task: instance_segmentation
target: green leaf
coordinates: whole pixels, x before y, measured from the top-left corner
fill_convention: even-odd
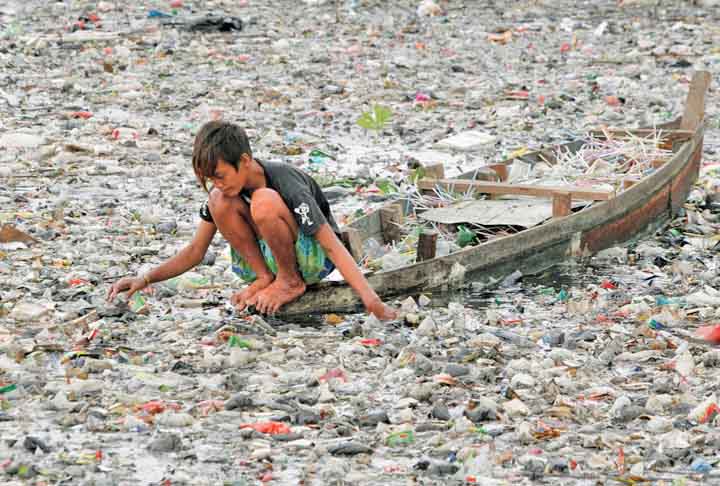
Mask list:
[[[357,124],[361,127],[367,130],[375,130],[375,125],[374,120],[372,114],[369,112],[364,112],[361,116],[357,121]]]
[[[376,185],[380,191],[384,194],[388,194],[398,192],[398,190],[392,180],[388,179],[381,179],[376,182]]]
[[[357,121],[357,124],[361,127],[367,130],[372,130],[379,131],[383,129],[386,124],[392,117],[392,111],[387,107],[379,105],[374,105],[371,111],[364,112]]]
[[[385,124],[389,122],[392,116],[392,111],[387,107],[379,105],[374,105],[374,117],[377,123],[378,129],[382,129],[385,125]]]

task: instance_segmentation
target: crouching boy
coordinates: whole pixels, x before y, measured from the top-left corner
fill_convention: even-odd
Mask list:
[[[200,209],[200,222],[193,239],[173,257],[141,276],[122,278],[112,285],[107,296],[110,301],[120,292],[128,291],[128,299],[136,292],[150,285],[182,274],[201,262],[217,230],[231,244],[232,270],[249,285],[231,296],[231,301],[239,310],[251,305],[261,313],[275,313],[280,307],[297,299],[305,292],[307,285],[320,281],[336,268],[361,299],[367,311],[384,320],[395,318],[395,311],[380,300],[339,238],[339,231],[327,201],[319,186],[311,177],[295,167],[282,163],[264,162],[254,159],[246,133],[237,125],[220,121],[205,123],[195,138],[192,160],[194,172],[207,192],[209,182],[213,184],[207,200]]]

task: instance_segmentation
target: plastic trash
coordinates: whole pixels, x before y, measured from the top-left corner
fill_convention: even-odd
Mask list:
[[[287,434],[291,432],[290,427],[285,424],[278,422],[269,421],[267,422],[259,422],[251,424],[241,424],[240,427],[242,429],[251,429],[264,434],[274,435],[283,434]]]
[[[55,2],[7,0],[0,3],[0,441],[0,484],[297,484],[588,484],[598,481],[675,482],[675,486],[712,483],[716,463],[720,353],[714,346],[720,314],[718,231],[720,220],[720,128],[716,86],[720,73],[716,1],[506,2],[380,1]],[[341,227],[351,223],[373,234],[363,242],[362,269],[388,291],[412,276],[401,271],[384,281],[378,270],[415,262],[420,229],[437,231],[437,257],[477,244],[506,256],[497,272],[471,272],[463,253],[445,260],[462,285],[444,281],[389,299],[405,318],[387,324],[352,310],[351,294],[336,303],[343,309],[294,317],[249,315],[231,310],[227,299],[243,286],[234,273],[228,242],[216,231],[206,253],[189,272],[106,304],[107,287],[123,277],[141,275],[184,248],[197,232],[199,209],[208,198],[192,172],[193,140],[205,121],[233,120],[245,126],[255,157],[264,163],[289,163],[318,180]],[[673,146],[621,132],[626,128],[661,126],[682,116],[692,74],[707,68],[715,79],[707,97],[699,179],[685,202],[663,195],[652,208],[630,207],[645,216],[661,212],[657,227],[625,245],[590,255],[589,250],[608,242],[580,224],[573,242],[557,241],[519,267],[510,235],[524,233],[528,241],[549,227],[533,221],[551,217],[550,198],[417,188],[423,178],[454,178],[467,172],[495,184],[507,174],[497,164],[514,157],[506,182],[606,190],[620,203],[644,193],[634,182],[667,166]],[[385,243],[381,220],[366,215],[397,198],[405,213],[395,243]],[[612,144],[589,143],[586,131],[601,127],[616,129]],[[594,215],[599,203],[572,197],[574,213]],[[549,148],[564,142],[586,143],[577,155]],[[432,210],[472,221],[416,219]],[[547,253],[564,260],[550,269]],[[576,224],[560,219],[552,227]]]
[[[412,445],[415,441],[415,436],[414,431],[410,430],[406,430],[408,431],[403,431],[391,433],[386,439],[386,444],[391,447],[398,447]]]

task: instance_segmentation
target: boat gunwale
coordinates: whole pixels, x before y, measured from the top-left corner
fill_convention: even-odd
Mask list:
[[[667,190],[667,198],[662,206],[664,214],[660,220],[654,219],[653,223],[662,224],[670,217],[673,209],[671,192],[674,181],[693,162],[694,154],[702,146],[704,127],[701,123],[690,140],[681,143],[670,159],[660,168],[610,200],[600,202],[565,217],[547,222],[512,235],[501,237],[439,257],[386,271],[375,272],[366,275],[370,284],[381,297],[388,297],[403,292],[435,289],[447,285],[457,263],[462,265],[463,274],[500,266],[508,262],[524,260],[531,254],[539,254],[555,245],[576,246],[577,255],[588,254],[587,250],[580,247],[583,234],[606,225],[621,222],[631,214],[647,205],[652,197]],[[310,287],[307,291],[318,296],[325,294],[333,297],[332,308],[337,311],[355,309],[361,302],[345,281],[325,281]],[[305,314],[309,311],[300,299],[280,311],[283,316]],[[648,223],[623,236],[620,242],[625,242],[647,229]],[[558,263],[556,259],[547,262],[546,268]],[[377,217],[379,209],[364,217]]]
[[[513,257],[517,252],[512,248],[506,256],[502,248],[511,237],[516,242],[528,239],[528,250],[540,249],[566,239],[571,235],[583,232],[620,219],[629,213],[645,204],[649,196],[656,194],[671,185],[676,176],[691,162],[694,151],[702,142],[704,131],[701,125],[690,140],[684,142],[668,161],[657,171],[643,178],[636,184],[611,199],[594,204],[580,211],[559,219],[549,221],[535,227],[527,229],[515,234],[496,238],[472,247],[468,247],[441,257],[400,267],[387,271],[381,271],[370,274],[371,277],[386,276],[405,271],[412,267],[425,267],[439,261],[450,263],[463,261],[468,272],[499,262],[502,258]],[[494,258],[490,261],[471,261],[465,260],[484,252],[488,252],[502,256]],[[670,208],[668,199],[668,218]]]

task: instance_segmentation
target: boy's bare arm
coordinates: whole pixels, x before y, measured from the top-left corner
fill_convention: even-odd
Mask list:
[[[182,274],[199,264],[202,260],[217,230],[215,225],[202,220],[192,240],[175,255],[160,265],[154,268],[142,276],[128,277],[123,278],[116,282],[110,289],[107,297],[109,301],[113,300],[119,292],[128,291],[128,299],[136,292],[142,289],[151,283],[163,281]]]
[[[315,237],[328,256],[348,283],[358,294],[368,312],[372,313],[381,320],[386,320],[393,319],[397,316],[395,310],[383,303],[376,293],[372,288],[358,267],[355,261],[329,225],[330,224],[324,223],[315,235]]]

